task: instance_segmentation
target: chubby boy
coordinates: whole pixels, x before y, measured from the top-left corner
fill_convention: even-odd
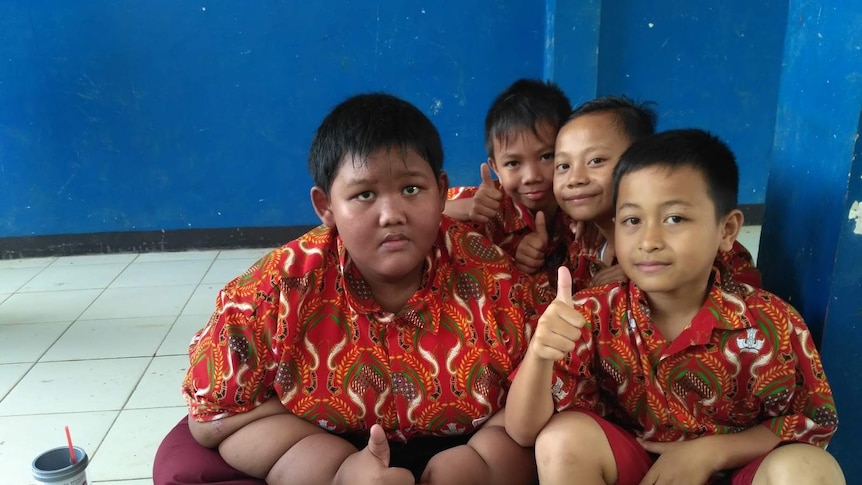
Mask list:
[[[673,130],[640,140],[627,150],[614,170],[615,241],[619,263],[630,280],[583,290],[571,297],[569,272],[560,268],[557,297],[540,320],[524,360],[515,377],[507,404],[506,429],[521,445],[534,445],[542,485],[569,483],[574,476],[582,484],[678,484],[701,485],[721,480],[734,484],[844,484],[839,464],[823,449],[838,426],[834,400],[810,333],[798,312],[775,295],[731,279],[726,281],[716,267],[716,252],[731,248],[744,219],[737,207],[738,171],[733,153],[713,135],[700,130]]]
[[[521,360],[544,297],[490,240],[442,214],[447,187],[440,136],[428,118],[411,104],[387,94],[364,94],[343,101],[323,120],[314,137],[308,163],[315,185],[311,190],[311,202],[323,225],[267,255],[220,292],[214,314],[190,344],[190,367],[182,387],[190,410],[186,431],[179,425],[164,441],[157,456],[154,474],[157,483],[194,483],[202,475],[206,482],[320,484],[529,484],[534,480],[535,463],[530,451],[520,447],[504,432],[502,411],[507,389],[507,377]],[[214,462],[189,458],[215,447],[233,475],[219,478],[208,471]]]

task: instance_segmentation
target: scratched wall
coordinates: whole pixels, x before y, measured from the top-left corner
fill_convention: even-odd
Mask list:
[[[862,464],[859,441],[862,430],[862,381],[859,377],[862,358],[862,235],[858,231],[853,205],[862,200],[862,74],[862,2],[845,0],[790,0],[790,4],[772,164],[769,177],[763,228],[760,263],[766,287],[791,302],[801,313],[820,346],[824,367],[834,394],[840,422],[838,431],[828,447],[844,468],[848,484],[862,484]]]
[[[305,157],[315,126],[332,106],[355,91],[384,90],[406,98],[428,113],[441,131],[447,155],[447,166],[455,183],[469,183],[478,178],[475,167],[484,157],[482,134],[483,115],[494,95],[519,76],[542,77],[545,11],[532,1],[444,0],[435,2],[341,1],[336,9],[326,2],[180,2],[161,0],[142,2],[95,0],[68,2],[10,0],[0,3],[0,237],[142,230],[300,225],[317,222],[307,198],[311,182],[305,170]]]

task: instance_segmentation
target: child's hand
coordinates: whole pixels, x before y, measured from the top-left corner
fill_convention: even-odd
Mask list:
[[[474,222],[484,224],[490,221],[499,210],[503,194],[496,186],[491,175],[490,167],[487,163],[483,163],[480,168],[481,176],[481,183],[472,199],[472,206],[470,212],[470,219]]]
[[[359,484],[414,485],[415,481],[411,472],[403,468],[389,468],[390,448],[381,425],[375,424],[371,429],[367,447],[349,456],[342,464],[333,480],[333,484]]]
[[[604,268],[598,271],[596,275],[592,279],[590,283],[591,287],[599,286],[604,284],[616,282],[625,282],[629,280],[618,263]]]
[[[639,485],[703,485],[707,483],[713,472],[717,471],[710,459],[717,454],[709,449],[709,442],[699,438],[690,441],[672,442],[664,443],[638,440],[647,452],[660,455],[641,481]]]
[[[542,360],[549,360],[554,361],[562,359],[575,348],[576,343],[581,337],[581,329],[585,323],[585,319],[581,313],[575,310],[572,297],[572,283],[570,271],[565,267],[559,267],[558,272],[557,295],[539,319],[536,331],[530,342],[529,351]]]
[[[540,211],[536,213],[535,220],[536,231],[531,233],[524,237],[517,247],[515,257],[515,265],[521,270],[529,274],[533,274],[543,267],[545,260],[545,251],[548,241],[548,236],[544,214]]]

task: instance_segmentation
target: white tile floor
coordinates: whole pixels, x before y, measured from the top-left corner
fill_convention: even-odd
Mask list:
[[[139,485],[151,483],[152,458],[163,436],[187,412],[178,389],[188,363],[186,353],[189,338],[205,323],[214,306],[217,290],[268,251],[263,249],[244,250],[83,256],[0,261],[0,467],[3,484],[34,484],[29,472],[32,460],[42,450],[65,445],[64,425],[70,426],[74,442],[86,450],[91,460],[87,473],[90,483],[104,485]],[[740,240],[757,257],[760,227],[744,227]]]
[[[178,389],[187,366],[187,344],[196,330],[203,326],[212,311],[217,291],[229,280],[249,268],[267,249],[83,256],[0,261],[0,467],[3,484],[34,484],[30,471],[31,461],[40,451],[65,445],[64,425],[69,425],[75,444],[84,448],[89,455],[88,478],[92,484],[138,485],[151,483],[152,460],[157,446],[169,429],[187,412]]]

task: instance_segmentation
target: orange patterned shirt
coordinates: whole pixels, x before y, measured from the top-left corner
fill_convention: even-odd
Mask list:
[[[422,284],[398,314],[382,312],[335,231],[322,226],[272,252],[220,291],[215,312],[190,345],[190,367],[182,387],[193,418],[206,422],[251,410],[272,396],[278,396],[288,411],[333,433],[363,432],[379,422],[391,440],[405,441],[414,436],[467,434],[504,406],[508,376],[521,360],[530,334],[547,298],[545,290],[529,284],[497,247],[467,227],[444,216],[436,244],[426,260]]]
[[[593,409],[614,420],[644,439],[663,442],[692,439],[706,435],[738,432],[762,423],[783,441],[796,441],[825,446],[837,428],[837,416],[833,397],[809,330],[794,308],[770,293],[731,281],[724,282],[714,271],[715,281],[702,308],[688,327],[672,342],[665,340],[650,320],[649,308],[644,293],[632,283],[606,285],[582,291],[575,295],[575,301],[587,319],[583,340],[576,349],[576,354],[556,363],[553,391],[557,410],[573,408]]]

